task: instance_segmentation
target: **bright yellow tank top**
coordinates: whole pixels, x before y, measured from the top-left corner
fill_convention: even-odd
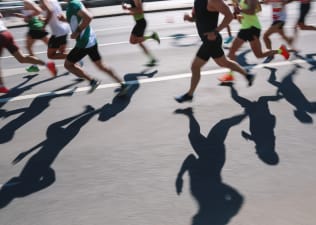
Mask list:
[[[241,13],[242,17],[241,24],[241,29],[247,29],[253,27],[257,27],[255,28],[261,29],[261,25],[258,17],[256,13],[251,15],[249,14]],[[245,1],[246,0],[241,0],[239,4],[241,8],[245,10],[249,8],[249,7]]]

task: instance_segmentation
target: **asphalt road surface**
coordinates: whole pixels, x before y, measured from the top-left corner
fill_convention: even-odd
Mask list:
[[[316,155],[315,122],[316,118],[315,31],[300,31],[296,46],[301,52],[287,61],[278,55],[270,64],[262,64],[263,59],[256,59],[247,44],[240,50],[239,61],[257,75],[254,85],[248,88],[243,77],[237,74],[235,86],[218,86],[217,77],[226,72],[211,61],[203,68],[203,76],[192,103],[179,104],[172,98],[187,91],[190,80],[190,64],[200,44],[194,24],[182,22],[183,11],[148,13],[148,33],[155,29],[161,35],[161,45],[149,40],[146,44],[159,59],[159,66],[149,69],[143,65],[148,61],[139,48],[128,43],[129,34],[134,22],[130,16],[97,19],[93,21],[104,62],[112,67],[125,80],[134,84],[126,98],[116,98],[117,85],[107,76],[98,71],[86,57],[84,68],[93,76],[103,81],[95,93],[87,94],[88,82],[77,82],[75,75],[65,73],[62,61],[57,61],[59,72],[58,78],[52,79],[44,67],[37,75],[25,72],[26,65],[19,64],[5,51],[1,59],[1,67],[6,85],[13,89],[12,94],[0,96],[0,144],[1,148],[0,169],[0,225],[123,225],[225,225],[314,225],[316,212]],[[290,35],[297,16],[297,6],[294,2],[289,8],[289,20],[284,28]],[[20,47],[24,45],[25,28],[11,29]],[[270,9],[265,7],[261,18],[264,29],[270,24]],[[45,46],[37,42],[35,49],[40,58],[46,59]],[[315,24],[316,14],[314,9],[306,22]],[[273,36],[273,47],[277,48],[282,42],[278,36]],[[239,26],[237,22],[232,22],[232,29],[235,35]],[[223,30],[222,34],[225,38],[228,34]]]

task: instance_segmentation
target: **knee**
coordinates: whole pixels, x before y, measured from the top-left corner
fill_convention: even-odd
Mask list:
[[[269,40],[269,35],[265,33],[263,36],[264,41],[265,40]]]
[[[194,72],[200,72],[201,68],[201,67],[195,64],[192,64],[191,67],[191,71]]]
[[[65,60],[64,64],[64,68],[68,70],[71,70],[73,68],[74,64],[74,63],[69,62],[71,61]]]
[[[49,52],[48,51],[47,56],[49,59],[54,59],[55,53],[53,52]]]

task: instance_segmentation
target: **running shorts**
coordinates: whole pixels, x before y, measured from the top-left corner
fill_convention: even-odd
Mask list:
[[[212,41],[209,41],[206,37],[202,39],[202,44],[199,49],[196,55],[198,57],[206,61],[208,61],[211,57],[214,58],[218,58],[223,56],[224,54],[224,52],[222,48],[222,38],[220,34],[218,32],[216,40]]]
[[[62,46],[67,44],[67,35],[65,35],[57,37],[53,35],[52,35],[49,40],[48,47],[49,48],[57,49],[61,47]]]
[[[44,30],[29,30],[27,34],[29,36],[33,39],[41,39],[47,36],[48,34],[48,32]]]
[[[137,37],[143,37],[144,35],[147,24],[146,20],[144,19],[146,18],[142,18],[142,19],[137,20],[135,25],[132,31],[132,34],[136,36]]]
[[[261,33],[261,29],[259,29],[255,27],[250,27],[252,28],[245,29],[241,29],[238,34],[237,37],[241,39],[246,42],[249,41],[253,41],[255,36],[256,37],[259,39]]]
[[[76,47],[71,50],[67,56],[67,60],[73,63],[75,63],[79,61],[85,57],[87,54],[93,62],[95,62],[101,60],[101,56],[98,50],[98,46],[97,44],[89,48],[80,48]]]

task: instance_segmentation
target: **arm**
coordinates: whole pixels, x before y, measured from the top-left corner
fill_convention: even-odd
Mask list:
[[[219,13],[223,14],[224,17],[222,21],[219,25],[215,30],[217,31],[215,32],[219,32],[225,28],[230,24],[234,17],[234,16],[231,11],[227,4],[226,4],[221,0],[217,0],[217,4],[215,6]],[[209,3],[207,4],[210,4],[211,0],[209,0]]]
[[[224,17],[222,21],[218,26],[218,27],[211,32],[205,33],[206,36],[207,34],[207,38],[211,41],[215,40],[218,32],[227,27],[230,23],[233,20],[234,16],[227,5],[222,1],[224,0],[208,0],[208,2],[207,9],[210,11],[217,11],[222,14],[224,15]]]
[[[39,6],[33,2],[28,0],[24,0],[24,8],[28,10],[32,10],[32,14],[28,16],[34,17],[33,16],[41,15],[40,14],[42,13],[42,9]]]
[[[78,11],[77,15],[82,18],[82,19],[81,23],[80,23],[75,31],[71,34],[71,38],[74,39],[76,39],[84,29],[89,26],[90,22],[91,22],[93,17],[92,16],[86,9],[87,8],[82,8]]]
[[[128,10],[131,15],[139,14],[144,13],[141,0],[133,0],[135,4],[136,7],[130,7],[126,5],[128,4],[123,4],[122,7],[124,10]]]
[[[196,157],[192,154],[190,154],[184,161],[182,164],[177,176],[175,185],[176,187],[176,191],[178,195],[180,195],[182,191],[183,185],[183,178],[182,178],[184,174],[189,168],[192,163],[196,161]]]
[[[44,23],[44,29],[49,22],[53,14],[53,11],[50,6],[48,2],[46,1],[48,0],[42,0],[41,3],[41,8],[46,11],[46,17]]]
[[[186,14],[188,13],[184,14],[183,20],[184,18],[184,21],[195,22],[195,18],[196,20],[195,15],[195,10],[193,7],[192,10],[191,14]]]

